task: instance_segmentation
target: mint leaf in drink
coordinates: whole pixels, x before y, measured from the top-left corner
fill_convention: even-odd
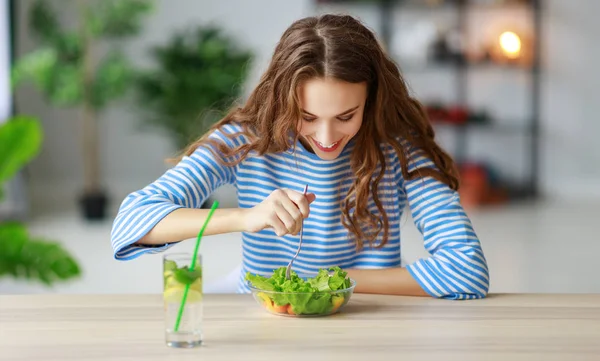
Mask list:
[[[190,270],[188,266],[185,266],[176,270],[175,269],[173,276],[177,282],[181,283],[186,285],[194,283],[198,278],[202,277],[202,271],[200,267],[193,268],[195,270]]]

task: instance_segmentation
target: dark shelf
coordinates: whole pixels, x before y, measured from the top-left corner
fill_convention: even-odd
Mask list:
[[[509,199],[514,201],[515,200],[522,200],[535,199],[538,195],[536,190],[530,186],[521,184],[511,184],[505,182],[504,185],[507,191]]]
[[[529,72],[533,70],[533,66],[526,66],[515,64],[502,64],[490,62],[466,62],[461,64],[454,62],[428,62],[421,65],[417,65],[409,62],[404,63],[404,62],[400,57],[395,59],[403,73],[421,73],[437,71],[455,71],[459,67],[467,70],[478,71],[500,71],[523,72]]]
[[[445,1],[439,5],[429,5],[423,0],[418,1],[408,0],[317,0],[316,2],[320,4],[352,4],[371,5],[378,6],[383,4],[387,4],[393,7],[398,7],[403,10],[426,11],[441,11],[445,10],[452,11],[456,10],[461,7],[467,7],[471,9],[500,9],[519,8],[530,9],[534,7],[533,1],[510,1],[505,3],[495,4],[486,4],[478,1],[468,0]]]
[[[484,10],[491,9],[510,9],[514,8],[519,9],[525,9],[529,10],[533,8],[533,5],[531,1],[517,2],[510,2],[499,4],[487,4],[475,1],[464,1],[464,5],[457,1],[445,1],[440,5],[429,5],[423,1],[396,0],[391,2],[396,6],[400,7],[404,10],[425,11],[451,11],[459,9],[461,7],[466,7],[470,9],[480,9]],[[375,3],[377,2],[371,1],[369,3]]]
[[[451,124],[453,123],[431,121],[435,130],[439,130],[446,129],[456,131],[470,131],[470,130],[494,132],[506,134],[518,134],[531,135],[533,134],[533,130],[531,126],[519,124],[508,124],[493,120],[495,121],[479,123]]]
[[[441,6],[429,6],[424,1],[419,3],[410,0],[317,0],[317,3],[360,4],[376,6],[379,11],[380,25],[378,35],[385,47],[389,49],[394,33],[398,31],[398,26],[401,18],[395,16],[398,12],[414,10],[432,12],[449,10],[457,13],[458,32],[468,37],[469,32],[478,30],[468,28],[468,17],[480,9],[485,10],[525,9],[533,25],[533,37],[531,45],[530,62],[524,63],[509,63],[501,64],[490,61],[474,62],[464,61],[465,57],[444,52],[444,44],[434,44],[432,59],[425,64],[415,64],[396,56],[395,59],[402,73],[422,73],[440,71],[455,71],[454,84],[455,104],[467,106],[469,102],[469,77],[472,72],[484,71],[509,72],[523,72],[531,78],[531,91],[528,99],[530,106],[527,122],[509,122],[493,118],[488,121],[456,124],[444,121],[433,121],[433,126],[436,131],[448,130],[454,132],[456,149],[453,155],[454,160],[459,164],[468,163],[468,139],[472,132],[484,132],[501,136],[526,136],[526,156],[528,173],[526,181],[515,184],[505,179],[500,179],[500,186],[510,200],[532,199],[539,196],[539,165],[541,68],[540,64],[542,24],[542,0],[512,1],[501,4],[483,4],[470,0],[445,1]],[[452,111],[448,119],[457,119],[461,116],[459,108],[457,113]],[[482,120],[478,116],[472,119]]]

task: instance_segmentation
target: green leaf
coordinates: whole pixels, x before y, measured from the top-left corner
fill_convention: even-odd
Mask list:
[[[58,243],[31,239],[24,226],[16,222],[0,223],[0,276],[11,276],[16,278],[35,279],[49,286],[57,280],[64,280],[81,274],[78,265],[68,252],[63,249]],[[38,154],[42,141],[42,132],[40,124],[35,118],[24,116],[17,116],[0,125],[0,185],[11,178],[26,164]]]
[[[47,2],[42,0],[35,1],[30,9],[29,16],[29,25],[34,34],[44,41],[49,42],[55,41],[60,35],[61,30],[59,23],[53,10]]]
[[[198,278],[202,277],[202,269],[199,267],[194,268],[194,270],[190,270],[188,266],[181,267],[174,271],[174,276],[177,281],[182,284],[191,284],[195,282]]]
[[[262,276],[258,275],[253,275],[247,272],[246,276],[246,280],[248,281],[256,288],[269,291],[274,291],[276,290],[274,284],[268,279]]]
[[[309,281],[313,288],[314,288],[319,291],[329,291],[330,289],[329,283],[330,279],[329,275],[327,271],[322,269],[323,270],[319,270],[318,275],[314,278]]]
[[[58,61],[72,64],[77,63],[81,60],[83,52],[82,44],[83,36],[79,30],[69,32],[63,31],[55,14],[46,1],[41,0],[37,0],[33,5],[30,11],[29,18],[30,27],[32,31],[41,41],[44,47],[53,49],[55,51]]]
[[[305,314],[320,314],[325,313],[330,311],[333,306],[331,300],[333,296],[329,293],[314,293],[303,309],[299,309],[298,312]],[[294,304],[294,312],[296,308]]]
[[[97,3],[96,7],[90,8],[86,15],[86,23],[90,34],[97,37],[118,38],[133,35],[139,32],[143,18],[152,8],[150,1],[138,0],[104,0]]]
[[[105,58],[99,66],[95,75],[92,86],[92,95],[91,99],[92,105],[95,109],[102,109],[108,102],[125,94],[133,78],[133,70],[126,58],[121,53],[113,52]]]
[[[329,269],[334,273],[329,278],[328,282],[329,288],[333,291],[350,287],[350,281],[347,277],[347,272],[343,271],[340,267],[334,267]]]
[[[79,104],[83,99],[83,84],[82,75],[78,67],[70,64],[59,64],[55,67],[55,71],[46,90],[46,98],[53,104],[59,106],[74,106]]]
[[[13,87],[27,80],[32,80],[34,84],[43,94],[48,101],[57,106],[72,106],[81,103],[83,92],[83,83],[80,69],[77,63],[61,60],[56,50],[51,48],[42,48],[22,57],[15,65],[12,70],[12,79]]]
[[[5,182],[14,176],[21,168],[35,157],[39,152],[42,141],[42,129],[36,118],[24,116],[18,116],[0,125],[0,184]]]
[[[83,42],[82,35],[78,32],[67,32],[69,33],[64,33],[55,39],[53,48],[56,49],[60,62],[72,65],[81,65],[83,58]]]
[[[41,48],[21,57],[14,65],[11,72],[11,80],[13,87],[27,80],[32,80],[38,88],[43,90],[47,89],[53,75],[58,60],[58,56],[55,49],[47,47],[43,47]]]
[[[77,263],[73,257],[57,243],[32,239],[27,233],[26,229],[22,224],[14,222],[0,224],[0,276],[4,276],[9,275],[16,278],[30,279],[39,281],[44,284],[50,285],[57,281],[70,279],[74,277],[79,276],[81,272]]]
[[[302,282],[291,282],[285,287],[284,292],[298,292],[296,293],[292,293],[274,294],[273,297],[274,302],[280,306],[288,304],[292,305],[293,312],[299,313],[304,313],[304,310],[307,304],[313,295],[315,291],[309,284],[300,279]]]

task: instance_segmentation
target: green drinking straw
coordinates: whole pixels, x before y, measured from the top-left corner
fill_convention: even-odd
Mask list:
[[[195,265],[197,253],[199,249],[201,239],[207,225],[212,215],[218,206],[219,205],[218,201],[214,201],[214,202],[202,227],[198,234],[195,246],[194,252],[193,252],[191,264],[189,268],[190,271],[193,271]],[[186,300],[190,285],[188,282],[185,287],[182,299],[177,318],[175,326],[175,332],[178,331]]]

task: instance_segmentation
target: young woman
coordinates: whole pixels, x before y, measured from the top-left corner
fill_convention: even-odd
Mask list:
[[[240,208],[216,210],[204,235],[242,231],[243,257],[239,285],[239,292],[249,291],[243,280],[246,272],[268,276],[276,268],[287,265],[297,248],[300,228],[304,219],[303,248],[293,268],[298,272],[310,273],[332,266],[341,266],[357,283],[356,292],[424,296],[454,299],[482,298],[487,294],[489,282],[487,263],[478,238],[460,203],[457,191],[458,178],[453,161],[435,142],[433,130],[420,103],[410,96],[398,69],[381,48],[372,32],[351,16],[324,15],[302,19],[292,24],[282,35],[266,72],[244,105],[231,111],[202,138],[191,144],[178,164],[150,185],[129,195],[122,203],[112,229],[112,245],[117,259],[128,260],[146,253],[160,252],[182,240],[195,239],[209,211],[199,207],[220,185],[233,184],[237,189]],[[403,268],[400,261],[401,217],[407,205],[431,255]],[[307,184],[309,192],[305,197],[302,193]]]

